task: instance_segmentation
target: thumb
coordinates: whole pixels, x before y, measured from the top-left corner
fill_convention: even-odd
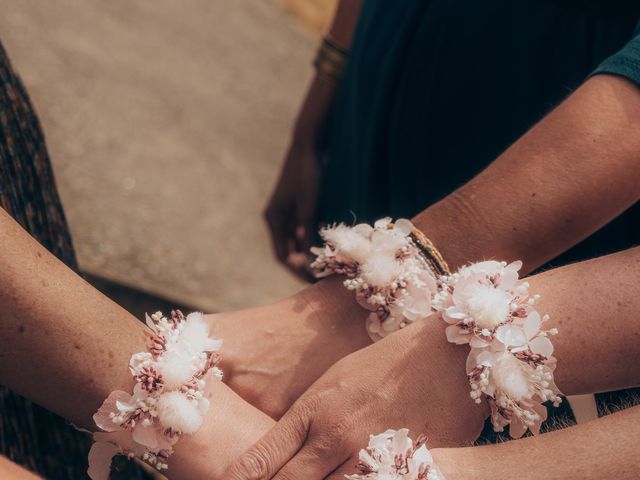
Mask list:
[[[221,480],[269,480],[293,457],[305,442],[309,426],[309,417],[298,410],[292,409],[282,417],[280,421],[255,444],[228,467]]]

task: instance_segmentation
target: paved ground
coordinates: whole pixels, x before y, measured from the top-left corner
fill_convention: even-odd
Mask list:
[[[58,0],[54,2],[0,0],[0,36],[24,79],[43,122],[57,177],[83,270],[207,310],[227,309],[267,302],[292,292],[300,285],[273,261],[260,213],[279,166],[295,111],[309,75],[315,41],[271,1],[241,0],[157,0],[150,2],[83,0]]]

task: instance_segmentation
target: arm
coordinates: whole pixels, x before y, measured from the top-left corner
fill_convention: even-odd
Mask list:
[[[32,473],[24,469],[13,463],[3,456],[0,455],[0,477],[6,480],[37,480],[37,477]]]
[[[146,350],[145,326],[91,287],[50,254],[17,225],[4,211],[0,210],[0,311],[0,382],[30,399],[85,428],[94,429],[92,416],[110,392],[117,389],[131,391],[133,383],[127,368],[131,353]],[[214,478],[220,475],[228,463],[262,435],[273,423],[270,419],[243,401],[219,381],[214,388],[211,408],[204,425],[194,436],[184,438],[176,447],[169,474],[171,478]]]
[[[416,322],[373,345],[348,356],[334,365],[300,398],[274,428],[234,464],[224,478],[230,480],[249,478],[274,478],[284,480],[291,478],[322,479],[344,463],[354,465],[357,452],[366,442],[369,434],[406,427],[415,432],[425,432],[432,446],[451,446],[470,445],[480,431],[486,411],[469,400],[469,387],[465,372],[465,360],[469,349],[446,342],[443,321],[434,316],[424,321]],[[540,312],[551,314],[552,324],[561,330],[554,342],[557,360],[556,381],[564,394],[576,394],[627,387],[640,384],[640,349],[637,344],[640,331],[637,313],[640,309],[640,298],[637,280],[640,276],[640,247],[620,253],[550,271],[530,278],[531,292],[542,295],[537,307]]]
[[[599,229],[637,201],[640,195],[640,90],[628,81],[617,77],[604,75],[591,78],[555,110],[520,139],[485,170],[463,187],[427,209],[414,219],[414,223],[433,240],[453,268],[468,262],[491,258],[506,260],[524,260],[524,271],[530,271],[555,257]]]
[[[453,269],[468,262],[492,258],[508,260],[523,259],[525,271],[530,271],[556,256],[611,220],[640,198],[640,90],[621,78],[602,75],[590,79],[560,106],[518,141],[483,172],[460,189],[413,218],[414,223],[433,240]],[[234,339],[231,331],[229,347],[242,353],[232,367],[238,374],[231,378],[233,389],[272,412],[282,412],[329,366],[349,352],[367,345],[366,337],[334,350],[328,338],[297,331],[290,353],[291,376],[283,383],[255,371],[256,366],[242,362],[253,355]],[[316,323],[291,305],[311,305],[317,311],[332,311],[323,317],[338,320],[331,323],[336,333],[348,327],[342,323],[340,312],[351,312],[345,317],[354,319],[349,326],[360,325],[364,315],[354,307],[355,302],[335,278],[311,286],[294,298],[263,310],[226,315],[230,323],[245,320],[245,334],[253,335],[252,352],[277,348],[264,341],[265,334],[282,328],[288,332],[294,332],[297,324],[311,325],[311,331],[324,331],[321,322]],[[272,399],[269,406],[261,404],[251,391],[261,386]],[[287,363],[277,362],[269,371],[281,371]],[[311,365],[301,374],[295,365],[300,363]],[[306,362],[311,358],[322,358],[323,362]],[[261,317],[261,322],[251,321],[256,315]],[[276,358],[266,353],[262,358]]]
[[[635,407],[606,417],[558,431],[548,433],[540,437],[532,437],[496,445],[458,449],[433,450],[435,464],[440,468],[446,478],[458,480],[490,480],[498,478],[516,478],[523,480],[579,478],[585,480],[598,480],[604,478],[610,478],[620,480],[635,479],[640,469],[640,458],[637,453],[637,442],[628,440],[640,438],[640,407]]]
[[[321,168],[318,152],[337,87],[336,81],[322,74],[316,73],[311,82],[303,102],[294,127],[291,141],[279,179],[265,211],[265,217],[270,228],[274,249],[278,258],[293,270],[297,274],[308,277],[306,253],[311,245],[317,225],[315,219]],[[339,0],[329,34],[335,41],[346,49],[350,48],[359,14],[362,0]]]

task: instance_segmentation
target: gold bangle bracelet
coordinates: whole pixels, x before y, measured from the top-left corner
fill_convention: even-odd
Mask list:
[[[447,263],[439,251],[431,241],[422,231],[414,227],[409,236],[420,252],[421,256],[424,260],[433,274],[437,278],[444,275],[451,275],[451,272]],[[392,229],[394,224],[392,221],[387,228]]]
[[[320,46],[313,64],[317,71],[337,81],[341,79],[343,75],[348,53],[348,51],[342,47],[333,40],[328,37],[325,37]]]
[[[451,272],[448,265],[439,251],[427,236],[423,232],[416,228],[414,228],[410,235],[411,238],[418,248],[423,256],[434,272],[437,277],[444,275],[451,275]]]
[[[342,46],[336,41],[331,37],[328,35],[323,38],[323,42],[322,43],[327,47],[341,54],[343,55],[341,56],[347,57],[349,53],[349,50]]]

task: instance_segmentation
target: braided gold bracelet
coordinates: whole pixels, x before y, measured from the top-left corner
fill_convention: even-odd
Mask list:
[[[445,275],[451,275],[451,272],[447,263],[439,251],[432,242],[421,230],[414,228],[411,233],[410,237],[418,248],[426,262],[427,262],[436,276],[437,277]]]
[[[447,263],[439,251],[428,237],[420,230],[414,226],[414,227],[409,236],[420,252],[421,256],[428,266],[436,279],[444,275],[451,275],[451,272]],[[393,229],[394,223],[389,223],[387,229]]]

